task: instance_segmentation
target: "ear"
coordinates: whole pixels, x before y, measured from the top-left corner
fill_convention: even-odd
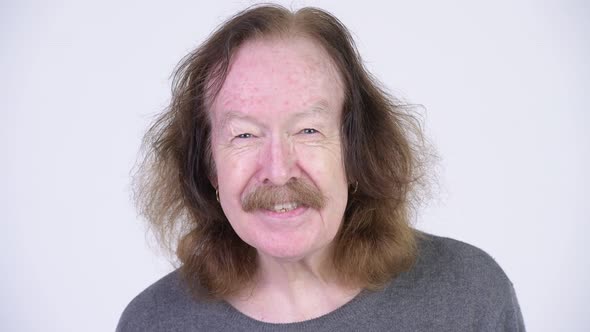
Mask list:
[[[207,168],[208,168],[207,172],[207,176],[212,186],[217,189],[218,187],[218,181],[216,169],[216,166],[211,153],[210,151],[208,154],[208,163]]]
[[[214,188],[218,188],[218,184],[217,179],[210,176],[209,175],[209,180],[211,184]]]

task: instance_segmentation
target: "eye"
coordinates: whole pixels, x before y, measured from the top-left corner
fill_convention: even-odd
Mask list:
[[[244,133],[240,134],[234,137],[237,138],[243,139],[250,138],[253,136],[253,135],[249,133]]]
[[[301,133],[306,134],[314,134],[319,132],[315,129],[311,128],[306,128],[302,130]]]

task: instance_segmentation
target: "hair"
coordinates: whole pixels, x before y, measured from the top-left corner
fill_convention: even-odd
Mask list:
[[[368,289],[378,289],[400,273],[409,269],[415,260],[417,252],[417,231],[410,226],[414,208],[421,199],[417,189],[424,183],[426,152],[420,122],[410,109],[388,94],[364,67],[351,34],[338,19],[321,9],[305,8],[293,12],[277,4],[251,7],[239,13],[220,26],[202,45],[182,59],[175,71],[170,106],[156,120],[144,137],[142,159],[134,179],[134,197],[140,214],[145,217],[163,247],[174,250],[181,264],[181,273],[195,294],[204,294],[210,298],[221,299],[231,295],[252,283],[257,271],[257,250],[241,240],[232,228],[216,198],[216,190],[212,181],[215,177],[210,138],[211,126],[208,114],[209,100],[217,94],[227,74],[233,54],[247,41],[259,38],[302,36],[309,38],[325,49],[341,75],[345,96],[342,113],[341,136],[346,176],[355,188],[350,192],[342,223],[333,243],[330,268],[341,283]]]

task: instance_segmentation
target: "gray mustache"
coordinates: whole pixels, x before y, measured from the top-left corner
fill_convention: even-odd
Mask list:
[[[316,209],[322,209],[325,205],[326,198],[320,191],[310,184],[299,180],[293,179],[282,186],[268,185],[264,185],[257,188],[253,191],[246,195],[242,201],[242,207],[244,211],[249,212],[260,209],[271,209],[277,204],[292,202]]]

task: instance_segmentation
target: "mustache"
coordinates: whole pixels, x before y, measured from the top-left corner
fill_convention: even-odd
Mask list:
[[[310,184],[299,180],[293,179],[281,186],[269,185],[260,186],[245,196],[242,201],[242,207],[244,211],[249,212],[260,209],[272,209],[277,204],[288,203],[290,202],[310,207],[319,210],[325,206],[326,198],[320,191]]]

